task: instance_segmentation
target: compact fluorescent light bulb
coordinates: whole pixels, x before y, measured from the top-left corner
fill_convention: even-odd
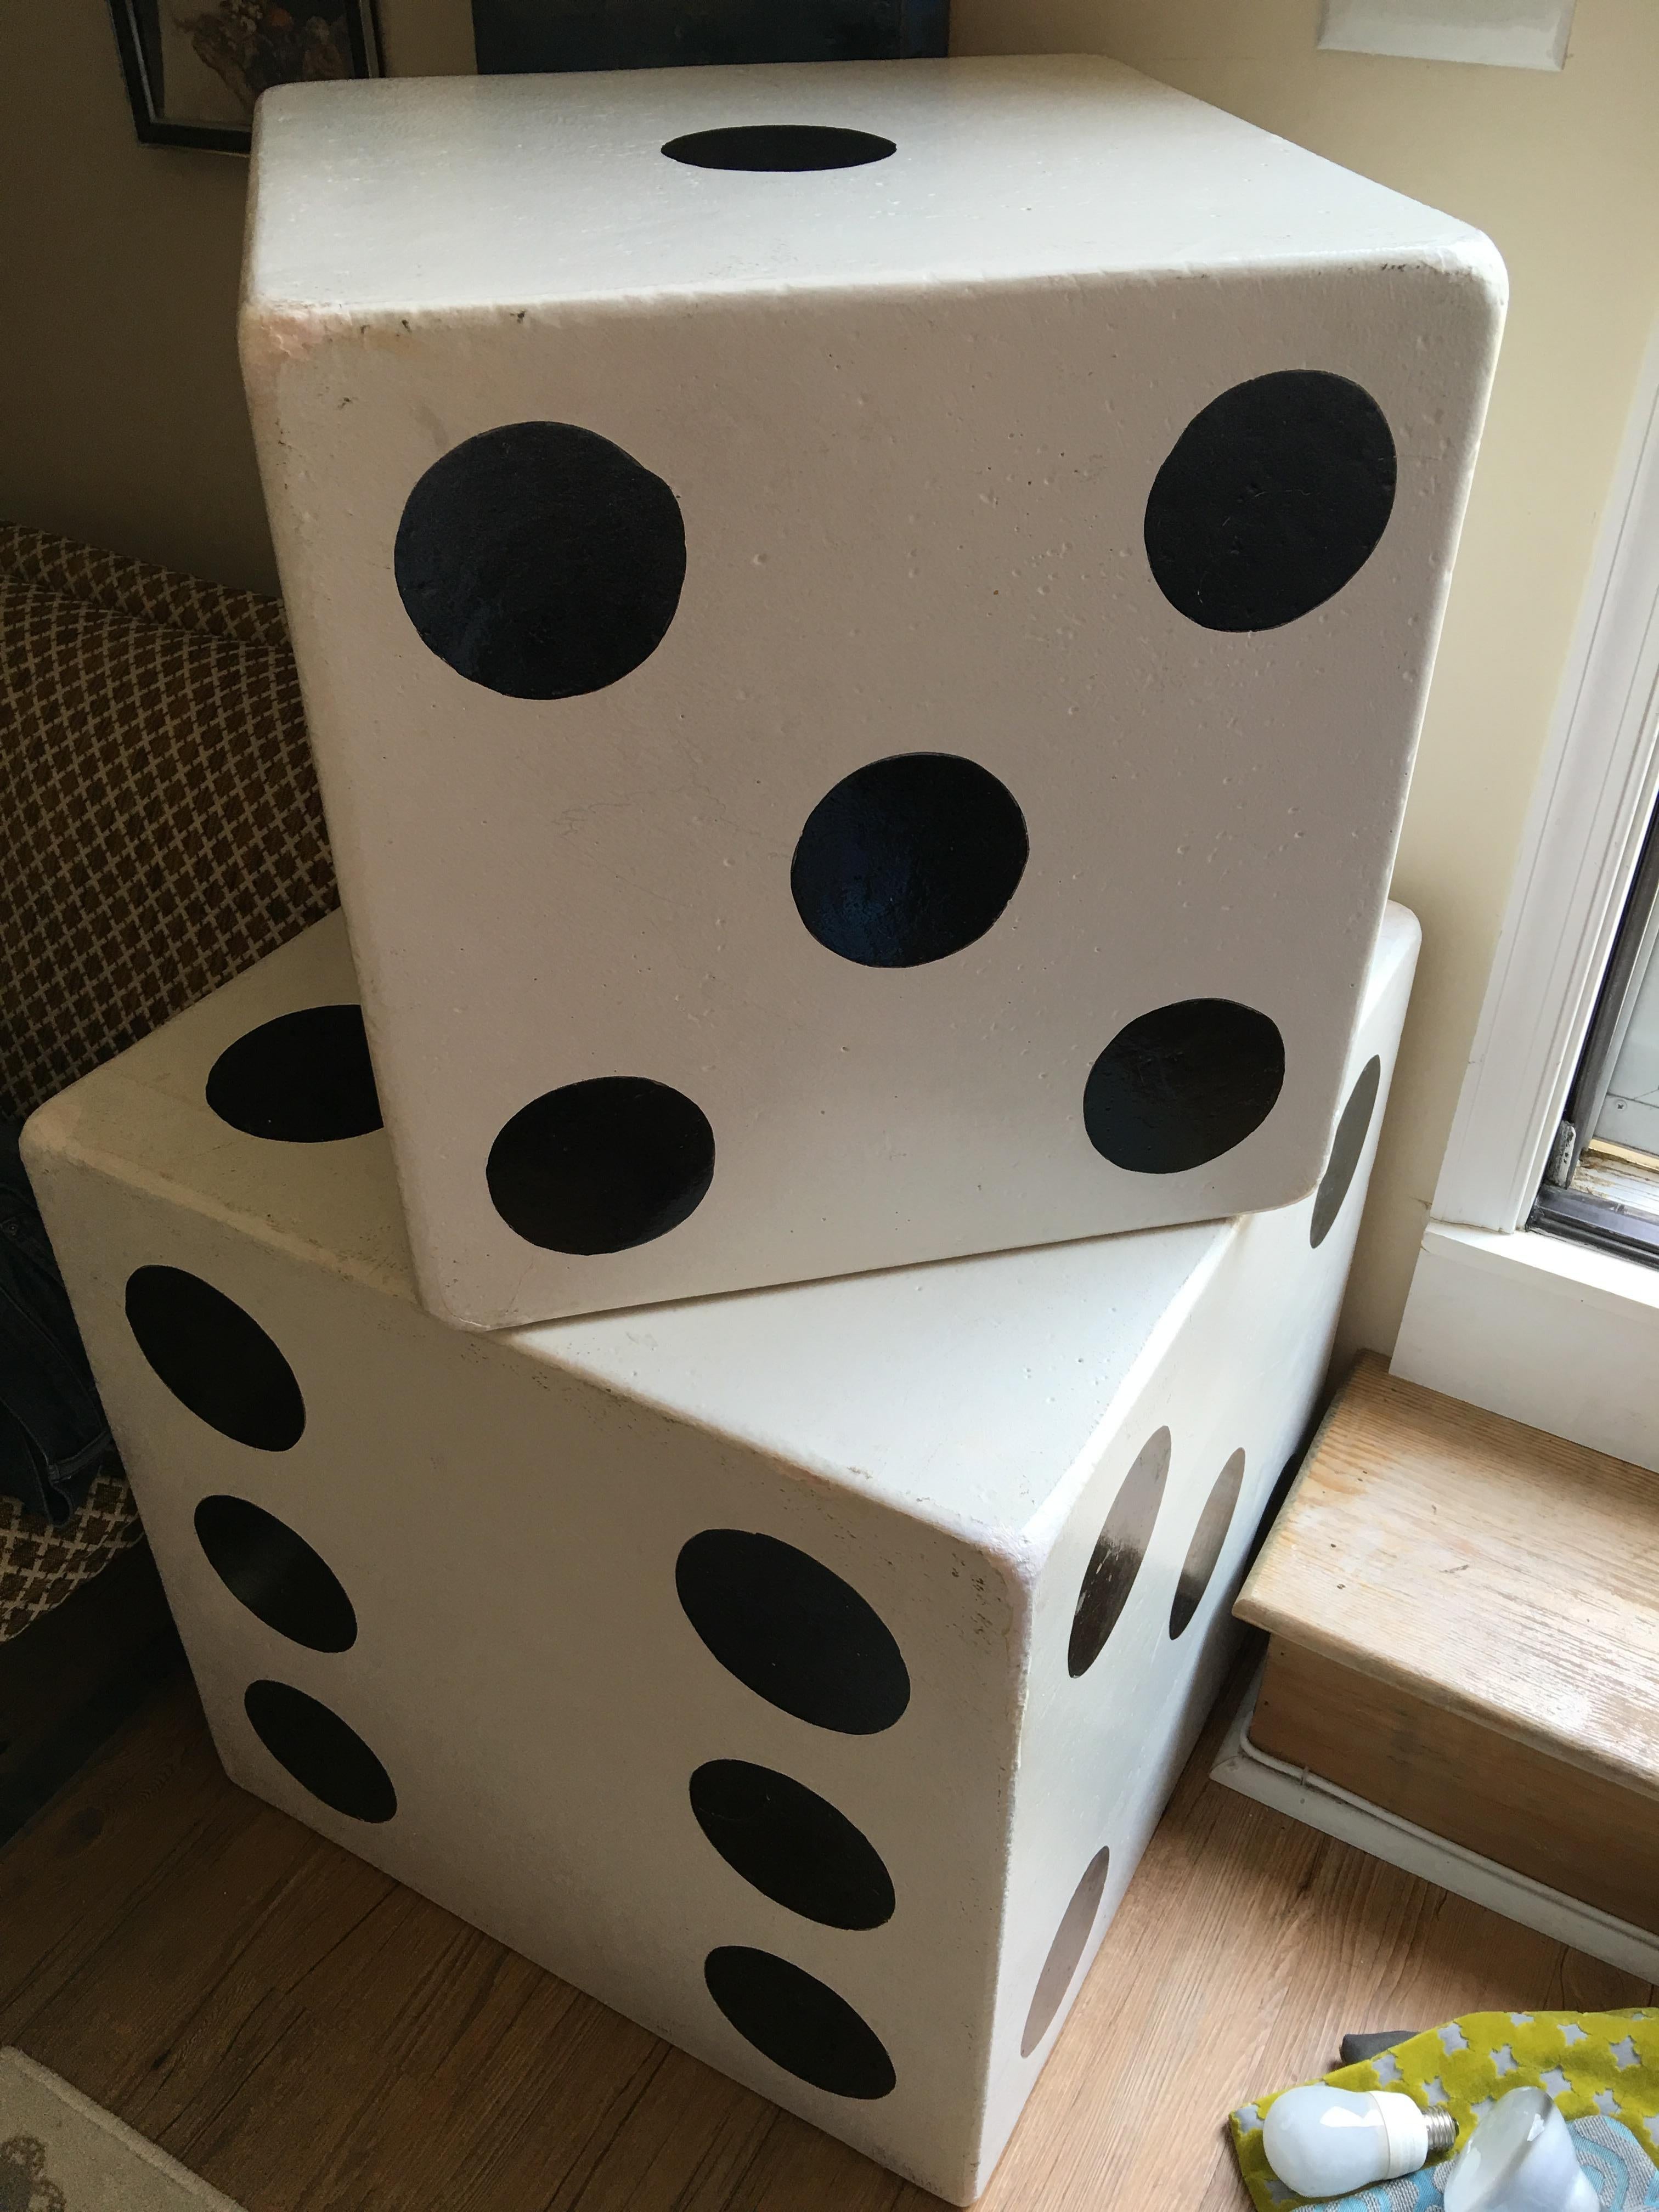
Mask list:
[[[1594,2183],[1578,2166],[1572,2136],[1558,2107],[1541,2088],[1524,2086],[1505,2094],[1478,2124],[1463,2151],[1447,2167],[1443,2185],[1444,2212],[1596,2212],[1601,2200]]]
[[[1455,2122],[1450,2112],[1438,2110],[1425,2112],[1404,2094],[1387,2092],[1353,2092],[1319,2083],[1291,2090],[1273,2103],[1264,2122],[1264,2151],[1273,2173],[1300,2196],[1316,2198],[1337,2197],[1377,2182],[1416,2172],[1426,2163],[1431,2150],[1449,2150],[1455,2138]]]

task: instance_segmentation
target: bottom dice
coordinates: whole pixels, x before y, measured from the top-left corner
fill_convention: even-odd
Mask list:
[[[1389,908],[1326,1177],[1312,1197],[1280,1212],[481,1335],[451,1332],[416,1306],[343,928],[327,922],[40,1110],[26,1152],[221,1753],[233,1778],[575,1984],[945,2197],[966,2203],[983,2187],[1188,1750],[1232,1648],[1230,1601],[1265,1504],[1309,1418],[1325,1365],[1417,950],[1416,923]]]

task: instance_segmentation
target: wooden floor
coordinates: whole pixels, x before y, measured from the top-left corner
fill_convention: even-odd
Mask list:
[[[69,1597],[0,1644],[0,1846],[26,1825],[182,1662],[182,1652],[148,1547],[138,1543],[118,1556]]]
[[[919,2212],[935,2202],[572,1990],[229,1784],[217,1768],[192,1692],[182,1680],[143,1711],[0,1857],[0,2037],[55,2069],[254,2212]],[[1234,1683],[1151,1849],[988,2196],[994,2212],[1075,2212],[1133,2204],[1213,2212],[1245,2203],[1223,2131],[1226,2112],[1249,2094],[1326,2069],[1345,2031],[1430,2025],[1462,2010],[1642,2003],[1656,1991],[1209,1784],[1214,1734],[1239,1692]]]

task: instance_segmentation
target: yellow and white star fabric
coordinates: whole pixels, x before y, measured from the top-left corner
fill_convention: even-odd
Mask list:
[[[1594,2012],[1474,2013],[1422,2033],[1373,2058],[1337,2069],[1321,2078],[1332,2086],[1358,2091],[1387,2089],[1406,2094],[1421,2106],[1445,2106],[1457,2119],[1459,2148],[1492,2104],[1510,2088],[1534,2085],[1545,2088],[1569,2122],[1597,2118],[1621,2124],[1652,2160],[1659,2160],[1659,2008]],[[1285,2212],[1305,2203],[1273,2176],[1263,2154],[1261,2123],[1275,2096],[1267,2095],[1232,2113],[1231,2129],[1243,2177],[1259,2212]],[[1379,2208],[1420,2201],[1404,2184],[1394,2184],[1374,2197]],[[1343,2203],[1370,2204],[1372,2191]]]

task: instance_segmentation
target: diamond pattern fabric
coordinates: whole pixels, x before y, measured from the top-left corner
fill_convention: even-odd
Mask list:
[[[10,523],[0,523],[0,817],[9,824],[5,868],[0,872],[0,1113],[21,1115],[283,944],[337,903],[331,859],[287,630],[278,604]],[[99,1477],[83,1510],[59,1531],[0,1499],[0,1643],[16,1634],[70,1595],[141,1534],[126,1480],[117,1470]]]

